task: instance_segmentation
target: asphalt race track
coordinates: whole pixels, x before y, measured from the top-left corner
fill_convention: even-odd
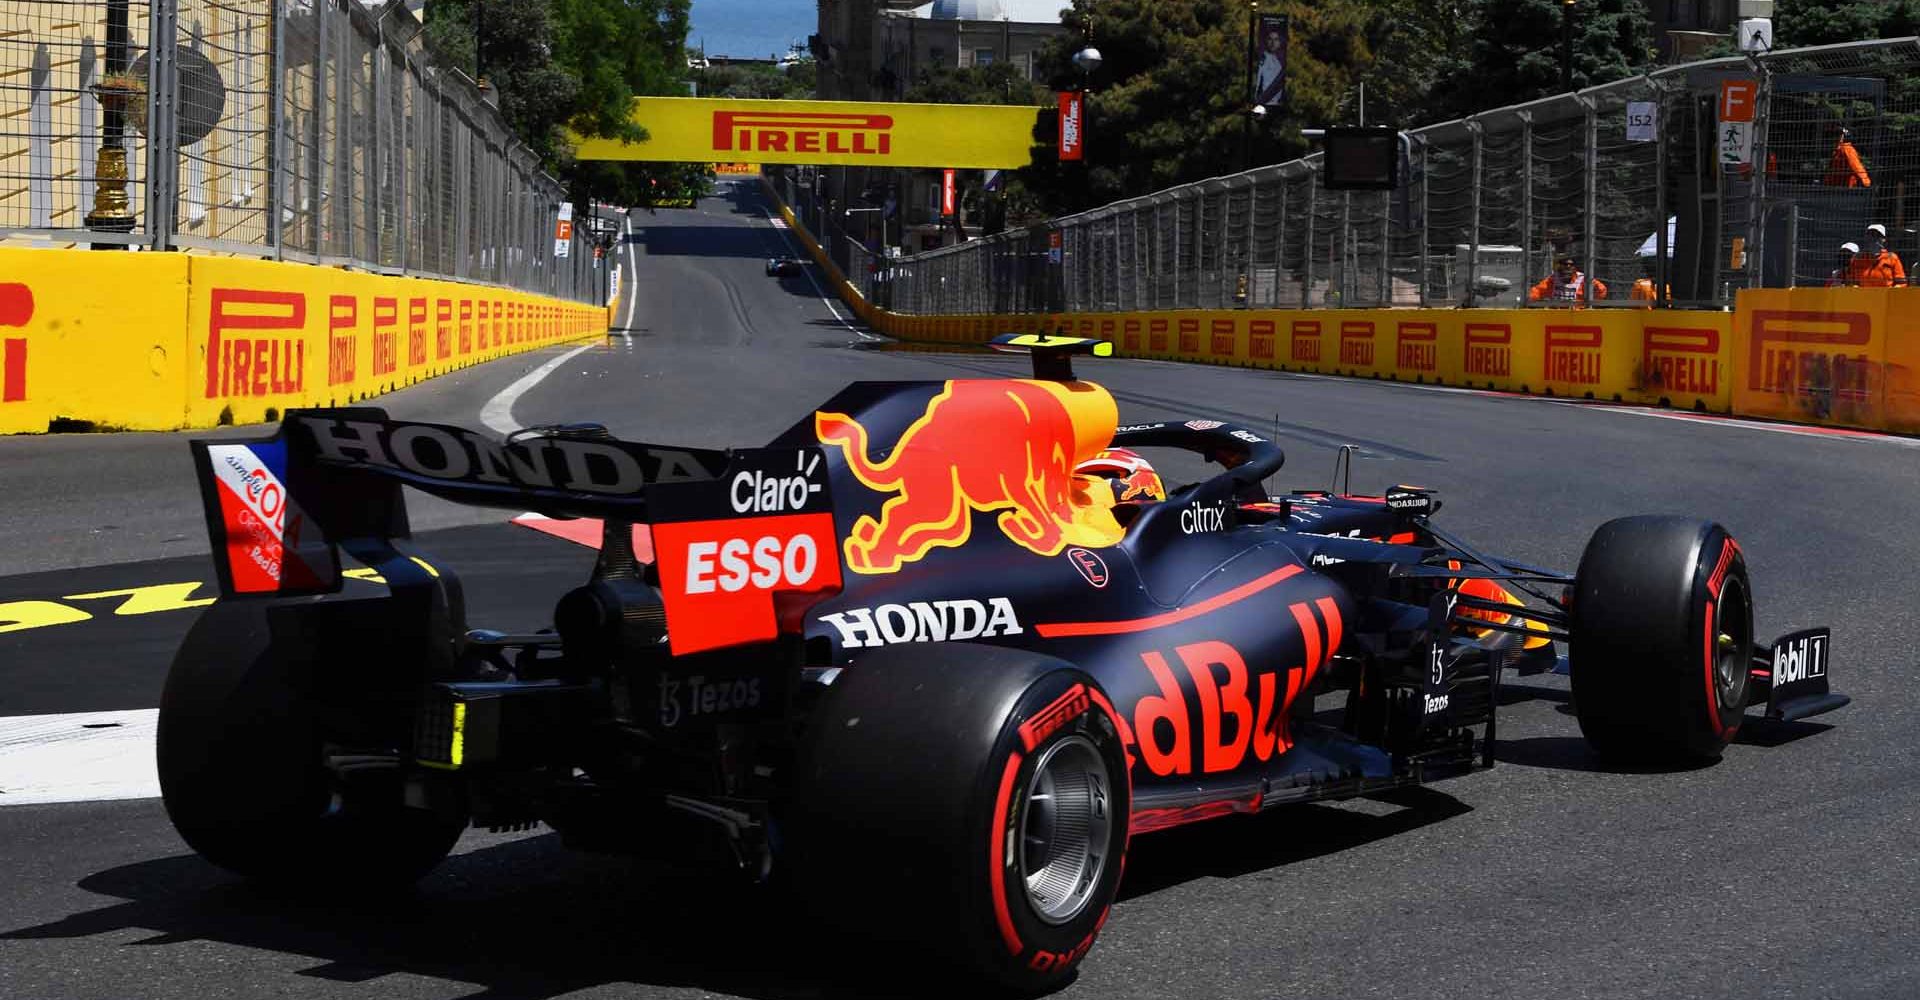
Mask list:
[[[1129,859],[1122,900],[1067,997],[1920,997],[1920,723],[1911,676],[1919,642],[1920,450],[1912,440],[1808,434],[1602,407],[1373,383],[1134,361],[1081,361],[1079,373],[1113,389],[1124,421],[1214,415],[1274,431],[1290,458],[1273,488],[1325,487],[1340,443],[1360,445],[1356,488],[1412,482],[1439,490],[1442,523],[1495,552],[1570,569],[1597,524],[1628,512],[1685,512],[1723,521],[1748,552],[1761,637],[1823,622],[1834,627],[1834,685],[1855,697],[1850,709],[1782,730],[1748,726],[1719,765],[1678,772],[1605,771],[1581,743],[1561,677],[1523,679],[1501,718],[1500,767],[1389,801],[1301,807],[1139,838]],[[468,833],[457,855],[406,897],[353,905],[304,903],[245,886],[186,852],[156,798],[106,798],[81,775],[26,775],[98,800],[7,804],[18,716],[72,716],[100,745],[142,746],[172,649],[214,587],[183,434],[0,438],[0,989],[0,998],[832,997],[929,995],[945,978],[907,955],[859,956],[814,947],[756,893],[633,862],[565,853],[550,835]],[[766,256],[793,252],[750,184],[686,209],[637,214],[622,265],[641,297],[615,337],[576,353],[511,404],[516,423],[601,420],[618,435],[701,446],[760,444],[852,379],[938,379],[1022,371],[1021,359],[890,349],[839,321],[806,277],[764,277]],[[466,578],[476,626],[541,625],[550,598],[586,575],[591,553],[484,512],[420,503],[415,521],[422,547]],[[381,400],[396,416],[475,425],[499,392],[570,347],[472,368]],[[1199,477],[1204,467],[1164,463],[1170,483]]]

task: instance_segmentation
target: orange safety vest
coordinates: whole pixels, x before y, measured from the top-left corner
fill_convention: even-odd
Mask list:
[[[1846,187],[1871,187],[1871,178],[1854,146],[1847,139],[1841,139],[1834,149],[1830,161],[1829,170],[1824,180],[1825,186]]]
[[[1579,302],[1582,297],[1582,290],[1586,277],[1582,272],[1575,272],[1571,279],[1560,280],[1558,274],[1550,275],[1537,283],[1529,292],[1529,300],[1536,301],[1551,299],[1556,301]],[[1594,299],[1604,299],[1608,295],[1605,283],[1595,279],[1593,295]]]
[[[1906,275],[1900,258],[1892,251],[1883,249],[1876,255],[1870,256],[1864,252],[1853,257],[1847,268],[1847,279],[1849,284],[1864,287],[1888,287],[1898,284],[1904,284]]]

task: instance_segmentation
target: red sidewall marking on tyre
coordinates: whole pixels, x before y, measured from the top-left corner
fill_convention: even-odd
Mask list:
[[[1005,871],[1006,855],[1006,827],[1011,796],[1023,756],[1016,751],[1011,753],[1004,770],[996,801],[992,830],[992,842],[990,847],[991,895],[999,931],[1010,954],[1019,955],[1023,950],[1023,944],[1014,926],[1007,898]]]
[[[1721,710],[1718,699],[1714,651],[1714,619],[1716,604],[1715,600],[1709,599],[1705,604],[1704,642],[1706,695],[1707,709],[1713,730],[1716,736],[1724,737],[1724,726],[1720,718]]]

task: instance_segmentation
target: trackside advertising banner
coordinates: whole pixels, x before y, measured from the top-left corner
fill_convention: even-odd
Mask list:
[[[579,139],[576,155],[581,160],[616,160],[976,168],[1015,168],[1029,164],[1033,130],[1040,109],[1035,107],[644,97],[634,99],[632,118],[650,134],[645,142],[629,144],[603,139]]]
[[[0,433],[43,432],[69,421],[102,429],[161,430],[263,421],[290,407],[351,403],[495,357],[605,333],[607,309],[489,286],[378,275],[293,263],[173,254],[108,254],[74,250],[0,248]]]

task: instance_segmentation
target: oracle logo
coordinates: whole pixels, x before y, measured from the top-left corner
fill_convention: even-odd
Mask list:
[[[714,111],[712,119],[712,148],[716,151],[814,153],[885,156],[891,152],[892,116],[883,114]]]

